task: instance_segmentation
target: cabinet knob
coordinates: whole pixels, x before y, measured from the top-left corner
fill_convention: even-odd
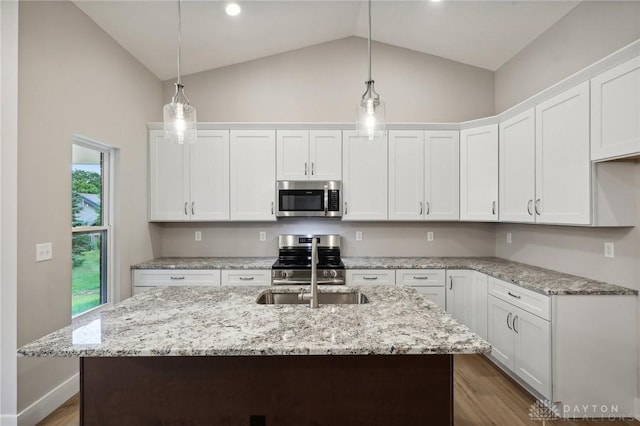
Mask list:
[[[535,202],[535,212],[537,215],[541,215],[540,208],[540,204],[541,200],[539,197]]]
[[[518,315],[515,315],[512,322],[512,327],[515,332],[515,333],[519,333],[517,329],[516,328],[516,320],[519,318]]]
[[[494,200],[492,203],[492,215],[495,215],[496,213],[496,203]]]
[[[419,215],[422,215],[423,213],[423,203],[421,202],[419,202]]]
[[[272,200],[271,205],[271,213],[273,216],[274,212],[274,203]]]
[[[533,201],[531,198],[527,203],[527,211],[529,215],[533,215],[532,208]]]
[[[348,211],[348,204],[345,200],[344,205],[344,215],[346,215]]]
[[[429,215],[430,213],[430,202],[426,202],[426,215]]]
[[[510,311],[507,316],[507,327],[511,330],[512,330],[511,323],[510,324],[510,319],[512,315],[512,314]]]
[[[304,164],[304,175],[307,176],[308,172],[308,164],[306,161]]]
[[[314,162],[311,162],[311,175],[314,175],[315,174],[314,167]]]
[[[191,207],[191,211],[192,215],[195,215],[195,202],[192,202]]]
[[[184,213],[187,217],[188,215],[188,202],[185,202],[184,205]]]

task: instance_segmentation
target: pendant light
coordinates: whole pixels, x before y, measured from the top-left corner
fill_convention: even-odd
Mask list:
[[[197,138],[196,111],[189,101],[184,92],[184,87],[181,81],[181,0],[178,0],[178,35],[177,76],[176,88],[175,93],[170,102],[163,107],[163,115],[165,138],[168,141],[180,144],[187,143],[194,143]]]
[[[366,88],[358,107],[358,116],[356,124],[356,130],[359,137],[366,137],[370,140],[384,135],[386,130],[385,117],[385,106],[379,95],[375,90],[371,74],[371,0],[368,0],[368,58],[369,62],[368,73],[368,80],[365,82]]]

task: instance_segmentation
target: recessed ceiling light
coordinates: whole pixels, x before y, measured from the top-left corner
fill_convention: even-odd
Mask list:
[[[235,3],[229,3],[226,7],[226,13],[231,16],[236,16],[240,14],[242,9],[241,8],[239,4]]]

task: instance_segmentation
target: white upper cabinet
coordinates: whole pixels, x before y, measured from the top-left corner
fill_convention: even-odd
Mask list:
[[[591,79],[591,160],[597,160],[624,156],[640,153],[640,57],[635,57]]]
[[[189,207],[191,220],[204,221],[222,221],[229,220],[229,130],[199,130],[197,141],[189,146],[190,156],[190,195],[191,203]]]
[[[553,224],[591,224],[590,185],[589,111],[589,82],[585,82],[536,106],[536,197],[534,207],[538,215],[537,222]]]
[[[271,130],[232,130],[230,146],[230,215],[232,220],[243,221],[275,221],[276,154],[275,131]]]
[[[460,131],[460,219],[464,221],[485,221],[489,222],[498,220],[498,124],[493,124],[485,126]]]
[[[310,175],[309,152],[309,131],[305,130],[277,130],[277,180],[308,180]]]
[[[277,130],[277,180],[340,180],[342,171],[341,150],[341,130]]]
[[[458,220],[459,214],[459,131],[389,131],[389,220]]]
[[[311,130],[309,133],[309,142],[310,180],[342,180],[342,131],[338,130]]]
[[[424,220],[424,173],[424,131],[389,131],[389,186],[388,190],[389,210],[389,220]]]
[[[192,144],[178,144],[165,141],[163,130],[152,130],[150,134],[149,152],[150,156],[150,209],[149,216],[152,221],[216,221],[229,220],[229,131],[203,130],[199,131],[197,141]]]
[[[535,112],[532,108],[499,124],[499,177],[500,221],[515,222],[535,222],[535,216]]]
[[[387,220],[387,137],[378,137],[371,141],[366,138],[358,138],[355,131],[343,131],[343,221]]]
[[[424,214],[425,220],[442,221],[459,219],[459,163],[460,159],[459,152],[460,131],[425,131],[424,163],[424,176],[425,180],[424,187]]]

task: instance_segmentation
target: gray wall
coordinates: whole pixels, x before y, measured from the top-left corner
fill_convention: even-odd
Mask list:
[[[364,82],[367,77],[367,53],[366,40],[358,37],[347,38],[184,77],[183,81],[187,95],[196,108],[199,121],[316,122],[355,122],[357,105],[365,88]],[[406,49],[379,43],[372,43],[373,65],[372,75],[376,82],[376,89],[386,103],[388,121],[405,122],[457,122],[493,115],[493,72]],[[169,100],[174,91],[174,79],[164,83],[164,98]]]
[[[495,248],[494,239],[494,225],[488,224],[448,223],[390,223],[378,222],[356,223],[342,222],[338,219],[320,219],[286,218],[274,223],[234,224],[166,224],[162,226],[161,255],[169,256],[277,256],[277,238],[279,234],[312,233],[336,233],[342,235],[342,255],[347,256],[493,256]],[[267,232],[267,242],[259,242],[259,234],[262,230]],[[194,241],[194,231],[202,231],[202,241],[198,242]],[[361,231],[364,237],[361,241],[355,241],[355,231]],[[434,232],[434,242],[427,242],[427,231]]]
[[[632,42],[640,38],[640,2],[632,1],[584,1],[495,72],[495,113],[501,112]]]
[[[147,176],[146,122],[161,120],[162,94],[161,82],[100,29],[71,2],[20,2],[19,35],[19,92],[18,213],[18,346],[71,323],[71,139],[75,132],[121,149],[120,221],[119,232],[121,244],[119,254],[122,298],[130,296],[129,265],[152,257],[151,238],[157,228],[147,223],[146,206]],[[77,359],[19,359],[18,374],[18,412],[28,406],[77,371]],[[35,243],[53,242],[53,260],[35,263]]]

